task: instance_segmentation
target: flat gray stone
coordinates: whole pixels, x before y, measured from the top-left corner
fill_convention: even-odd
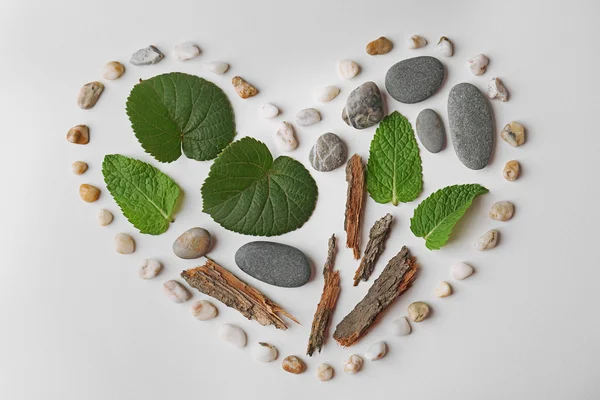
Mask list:
[[[351,92],[348,98],[345,106],[342,112],[342,118],[348,125],[358,129],[364,129],[372,126],[380,122],[384,116],[384,107],[380,91],[376,84],[372,82],[366,82]]]
[[[347,155],[347,151],[346,146],[342,140],[336,135],[332,133],[325,133],[318,138],[315,144],[311,149],[309,155],[309,161],[315,170],[322,172],[326,172],[331,171],[339,167],[345,163]]]
[[[130,63],[137,66],[146,65],[156,64],[164,58],[164,55],[159,49],[152,45],[137,51],[132,55],[130,59]]]
[[[410,104],[421,102],[432,96],[440,87],[444,79],[445,73],[445,69],[443,65],[438,59],[428,56],[422,56],[404,60],[397,63],[390,68],[386,74],[385,83],[386,89],[391,97],[400,102]]]
[[[437,113],[430,109],[425,109],[420,112],[416,120],[416,133],[422,145],[431,153],[438,153],[444,148],[446,140],[445,130],[441,119]]]
[[[488,163],[492,153],[494,140],[494,128],[492,111],[486,98],[478,88],[468,83],[461,83],[456,85],[451,89],[448,100],[448,112],[451,137],[455,151],[460,161],[467,167],[474,170],[483,169]]]
[[[235,261],[239,268],[249,275],[261,281],[275,286],[284,287],[299,287],[304,285],[310,279],[311,271],[310,263],[304,253],[294,247],[274,242],[262,241],[255,241],[246,244],[239,248],[235,255]]]

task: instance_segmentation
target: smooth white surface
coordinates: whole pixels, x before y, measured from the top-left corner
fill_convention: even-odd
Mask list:
[[[192,399],[363,399],[371,397],[413,399],[597,399],[599,395],[600,320],[596,308],[598,301],[599,146],[598,119],[598,2],[589,1],[311,1],[105,1],[101,2],[4,0],[0,5],[0,85],[2,205],[0,288],[0,398],[14,400]],[[382,88],[386,69],[408,56],[435,54],[435,45],[442,34],[455,42],[455,57],[441,59],[448,68],[448,81],[430,101],[404,106],[387,97],[388,110],[399,110],[414,123],[419,110],[428,107],[440,112],[447,127],[446,99],[451,86],[464,80],[484,89],[491,78],[499,75],[512,95],[508,103],[493,102],[498,132],[494,157],[485,171],[470,171],[461,165],[450,146],[435,156],[422,150],[425,186],[419,201],[441,186],[465,182],[482,182],[491,192],[476,202],[443,250],[431,253],[409,230],[409,219],[417,202],[396,207],[367,201],[363,239],[374,221],[389,211],[395,215],[394,229],[374,274],[406,243],[423,266],[413,288],[397,301],[368,337],[351,349],[341,349],[329,338],[321,354],[307,358],[308,372],[297,377],[281,371],[281,359],[290,354],[303,355],[315,307],[322,288],[321,270],[329,235],[336,233],[340,250],[335,265],[341,270],[343,289],[333,320],[334,327],[367,291],[370,282],[353,289],[350,282],[357,265],[344,245],[343,216],[346,188],[343,169],[328,173],[313,172],[321,192],[314,215],[302,229],[275,239],[299,247],[315,262],[316,275],[305,287],[294,289],[273,288],[242,274],[234,264],[234,250],[252,238],[224,231],[201,211],[200,187],[211,164],[184,159],[159,168],[174,177],[186,193],[183,205],[169,231],[160,237],[141,236],[123,217],[102,185],[101,161],[104,154],[118,152],[158,164],[142,151],[131,130],[123,106],[128,93],[137,80],[176,69],[206,77],[223,88],[233,103],[239,138],[249,134],[265,141],[276,155],[274,135],[281,120],[292,122],[298,109],[318,107],[324,121],[309,127],[295,127],[300,145],[292,155],[307,164],[308,152],[317,136],[330,130],[344,138],[350,150],[366,157],[374,128],[356,132],[342,122],[339,115],[349,91],[364,81],[373,80]],[[196,225],[212,231],[216,244],[210,256],[282,304],[303,323],[284,332],[259,326],[217,302],[219,317],[200,323],[189,314],[190,302],[174,305],[161,292],[161,284],[197,262],[176,259],[169,247],[181,232]],[[266,341],[281,350],[278,361],[263,366],[252,359],[249,348],[237,349],[217,339],[217,328],[224,323],[237,324],[247,332],[249,342]],[[82,111],[74,104],[80,85],[99,78],[102,66],[111,59],[123,62],[127,69],[122,79],[110,81],[94,110]],[[173,45],[187,40],[199,44],[203,55],[182,64],[169,56],[158,65],[133,67],[127,61],[136,49],[153,44],[169,55]],[[433,309],[431,317],[414,326],[411,336],[392,337],[388,326],[416,300],[427,301]],[[390,354],[352,377],[342,372],[343,361],[378,340],[387,340]],[[449,267],[460,260],[472,264],[477,272],[465,281],[453,283],[454,294],[437,300],[433,292],[438,281],[449,279]],[[528,128],[527,144],[516,150],[499,139],[499,131],[508,120],[518,120]],[[516,204],[515,218],[505,224],[488,219],[487,210],[497,200],[510,200]],[[91,144],[77,147],[64,140],[67,129],[80,122],[91,125]],[[229,81],[238,73],[260,89],[260,95],[245,101],[237,97]],[[384,34],[396,44],[390,54],[371,58],[363,51],[366,43]],[[472,241],[492,227],[502,232],[498,247],[485,253],[473,249]],[[116,254],[111,239],[119,231],[136,237],[137,252],[127,256]],[[159,258],[165,269],[152,281],[141,280],[136,271],[142,259]],[[348,58],[360,63],[362,71],[354,80],[341,81],[336,74],[336,61]],[[102,186],[103,194],[95,205],[81,202],[77,186],[84,181]],[[480,52],[491,59],[486,75],[473,77],[465,62]],[[334,101],[323,105],[313,102],[314,91],[326,85],[337,85],[342,91]],[[522,177],[513,184],[502,179],[503,163],[514,158],[522,162]],[[216,59],[232,64],[223,77],[206,72],[202,64]],[[258,108],[266,101],[277,105],[283,113],[271,121],[258,117]],[[317,382],[315,370],[322,361],[337,369],[333,381]],[[115,212],[115,221],[107,227],[98,227],[95,218],[99,207]],[[424,49],[408,51],[405,40],[414,33],[426,37],[429,43]],[[79,159],[91,166],[82,177],[71,174],[70,164]],[[206,297],[194,291],[193,301]]]

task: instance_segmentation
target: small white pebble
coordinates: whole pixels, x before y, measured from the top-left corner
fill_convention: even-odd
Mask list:
[[[491,99],[497,99],[503,102],[507,102],[509,98],[508,92],[502,82],[499,78],[493,78],[488,84],[488,97]]]
[[[162,264],[158,260],[152,259],[145,259],[140,266],[138,273],[140,278],[145,279],[152,279],[160,272],[162,268]]]
[[[342,79],[348,80],[353,78],[360,72],[360,68],[358,64],[351,60],[342,60],[338,61],[337,68],[338,76]]]
[[[292,125],[284,121],[280,125],[277,131],[276,136],[276,141],[278,148],[282,151],[286,152],[290,152],[296,149],[298,145],[294,132]]]
[[[315,124],[321,120],[321,116],[318,110],[314,108],[307,108],[300,111],[296,114],[296,123],[300,126],[309,126]]]
[[[452,294],[452,289],[448,282],[444,281],[440,281],[442,282],[439,282],[435,289],[435,296],[439,298],[447,297],[448,296]]]
[[[270,103],[266,103],[261,106],[260,110],[260,114],[263,118],[270,119],[274,118],[278,115],[280,111],[277,106],[274,105]]]
[[[328,381],[332,379],[333,377],[334,372],[333,368],[329,365],[324,363],[321,363],[317,368],[317,378],[321,381]]]
[[[216,317],[218,313],[217,309],[211,302],[204,300],[200,300],[193,303],[190,310],[193,316],[197,319],[201,321],[206,321],[212,319]]]
[[[421,36],[417,35],[413,35],[408,39],[407,44],[408,48],[411,49],[416,49],[421,48],[427,45],[427,40]]]
[[[358,373],[361,369],[362,368],[363,360],[360,356],[356,354],[352,354],[346,362],[345,361],[344,367],[344,371],[348,374],[354,374]]]
[[[479,238],[475,243],[475,248],[481,251],[491,249],[496,247],[497,242],[499,233],[496,229],[491,229]]]
[[[484,74],[489,63],[489,59],[483,54],[480,54],[467,61],[467,65],[474,76],[479,76]]]
[[[492,219],[500,221],[506,221],[510,220],[513,216],[514,212],[514,206],[512,202],[506,201],[501,201],[495,203],[490,210],[489,215]]]
[[[115,61],[111,61],[104,65],[102,69],[101,74],[104,79],[111,80],[115,80],[121,77],[125,70],[124,65],[119,62]]]
[[[175,58],[181,61],[189,60],[199,56],[201,52],[199,47],[195,44],[190,42],[185,42],[174,46],[172,53]]]
[[[263,342],[259,342],[252,345],[251,354],[254,359],[259,362],[268,363],[276,360],[278,356],[278,352],[276,347],[270,344]]]
[[[340,89],[334,86],[327,86],[318,90],[315,95],[315,100],[322,103],[328,102],[332,100],[337,97],[340,92]]]
[[[390,330],[392,335],[399,336],[405,336],[410,334],[411,332],[411,327],[406,317],[405,318],[404,316],[397,319],[392,323],[391,328]]]
[[[468,277],[473,274],[474,270],[470,265],[463,262],[460,262],[456,264],[451,268],[451,277],[456,280],[462,280]]]
[[[114,240],[115,249],[118,253],[123,254],[132,254],[135,250],[135,244],[134,240],[130,235],[123,233],[119,233],[115,235]]]
[[[226,323],[219,328],[218,335],[221,339],[233,345],[238,348],[244,348],[247,342],[247,338],[246,334],[242,329],[237,326],[230,324]]]
[[[230,66],[227,63],[218,61],[213,61],[215,62],[210,62],[205,64],[205,67],[208,71],[218,75],[223,75],[228,70]]]
[[[163,284],[163,293],[171,300],[176,303],[183,303],[191,298],[191,294],[182,284],[177,281],[173,280],[169,280]]]
[[[71,165],[72,171],[75,175],[81,175],[86,172],[88,168],[88,164],[82,161],[76,161]]]
[[[375,361],[379,360],[384,357],[387,353],[387,346],[385,342],[381,341],[375,343],[370,346],[369,347],[365,353],[365,358],[366,358],[371,361]]]
[[[106,226],[110,224],[113,220],[113,215],[110,211],[103,209],[99,209],[97,215],[97,220],[99,225],[102,226]]]
[[[439,41],[436,47],[436,51],[440,54],[446,57],[451,57],[453,54],[453,44],[447,37],[443,36],[442,36]]]

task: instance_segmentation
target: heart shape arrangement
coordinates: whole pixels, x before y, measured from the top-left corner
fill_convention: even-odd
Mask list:
[[[213,83],[198,76],[175,72],[162,74],[135,84],[127,100],[126,109],[133,131],[144,151],[161,163],[172,163],[182,156],[199,161],[215,160],[201,188],[204,211],[225,230],[253,236],[277,236],[301,228],[315,209],[319,189],[309,169],[289,155],[274,158],[265,144],[249,136],[236,140],[234,111],[225,92]],[[391,230],[393,215],[387,214],[373,224],[361,258],[362,217],[368,196],[379,204],[412,202],[419,197],[424,187],[419,143],[433,154],[444,148],[446,136],[441,119],[433,110],[424,109],[416,120],[416,137],[409,120],[396,110],[386,116],[379,86],[372,82],[364,82],[351,92],[340,115],[345,123],[356,130],[377,125],[366,165],[358,154],[348,158],[344,142],[332,132],[319,136],[308,157],[315,171],[327,172],[346,164],[347,197],[345,219],[346,245],[360,263],[354,278],[354,286],[370,278]],[[283,317],[299,322],[281,306],[247,283],[244,274],[278,287],[300,287],[310,279],[310,264],[301,250],[275,242],[254,241],[239,248],[235,260],[241,271],[231,271],[206,256],[204,264],[180,273],[188,285],[234,309],[250,320],[284,330],[288,328]],[[176,182],[152,164],[118,154],[105,155],[102,167],[106,187],[129,222],[143,234],[160,235],[169,228],[181,192]],[[493,111],[488,101],[476,86],[461,82],[450,90],[448,105],[450,132],[456,155],[466,167],[476,170],[484,168],[492,155],[494,139]],[[335,328],[332,338],[347,348],[361,339],[389,306],[410,287],[417,276],[418,262],[405,245],[387,264],[366,295]],[[428,249],[437,251],[448,242],[452,229],[477,197],[489,191],[475,183],[449,186],[436,191],[417,205],[409,227],[415,236],[423,238]],[[388,95],[403,104],[421,103],[435,94],[447,75],[444,66],[436,57],[422,56],[402,60],[390,68],[384,81]],[[309,356],[321,351],[340,291],[340,273],[335,270],[336,238],[333,234],[328,243],[328,253],[323,270],[324,288],[316,310],[306,351]],[[211,234],[201,228],[193,228],[180,235],[172,249],[179,258],[192,259],[204,256],[210,251]],[[85,110],[94,106],[105,88],[101,82],[92,82],[82,86],[77,103]],[[130,63],[137,66],[159,63],[165,56],[153,45],[133,53]],[[276,134],[281,151],[292,152],[297,146],[293,125],[283,122]],[[524,142],[524,127],[513,121],[502,130],[501,137],[515,148]],[[187,301],[191,294],[179,281],[169,280],[162,287],[169,298],[178,303]],[[224,323],[219,334],[238,347],[246,347],[246,334],[237,326]],[[201,299],[191,307],[199,320],[213,319],[218,314],[213,303]],[[258,94],[258,90],[238,75],[231,80],[236,93],[245,100]],[[257,343],[253,351],[256,360],[267,362],[277,359],[277,350],[268,343]],[[367,45],[366,52],[374,57],[387,54],[394,45],[383,36]],[[417,324],[429,316],[429,305],[417,301],[408,307],[408,319]],[[173,55],[183,62],[201,54],[194,43],[183,43],[174,47]],[[489,213],[491,218],[501,221],[510,220],[514,210],[511,202],[498,202]],[[88,144],[90,130],[83,124],[70,129],[66,138],[73,144]],[[114,238],[117,251],[126,255],[135,251],[135,240],[122,232]],[[305,126],[320,122],[319,111],[311,107],[296,114],[297,125]],[[352,79],[360,73],[360,66],[348,59],[337,64],[341,79]],[[488,97],[508,102],[508,93],[497,77],[488,83]],[[283,369],[292,373],[304,373],[305,365],[300,357],[290,355],[283,360]],[[495,247],[499,232],[491,229],[475,243],[480,251]],[[103,78],[115,81],[124,73],[124,65],[112,61],[104,67]],[[474,76],[485,74],[488,58],[480,54],[467,62]],[[152,279],[160,272],[161,266],[156,260],[146,260],[140,271],[141,278]],[[90,203],[98,199],[101,189],[89,184],[80,185],[80,197]],[[371,346],[365,355],[370,361],[384,357],[388,346],[380,341]],[[469,277],[473,267],[461,262],[452,268],[452,278],[459,280]],[[328,102],[340,94],[336,86],[327,86],[316,95],[318,102]],[[505,165],[504,177],[511,182],[519,177],[519,162],[512,160]],[[435,48],[440,56],[453,56],[452,42],[443,36]],[[350,374],[360,371],[362,358],[354,353],[343,367]],[[394,322],[395,335],[410,334],[410,324],[404,317]],[[227,63],[215,62],[207,64],[208,71],[221,75],[228,71]],[[260,110],[265,119],[279,115],[277,107],[267,102]],[[322,363],[318,369],[319,380],[330,380],[334,368]],[[451,284],[441,281],[435,292],[439,298],[452,293]],[[408,48],[417,49],[428,44],[423,37],[412,36]],[[112,213],[101,209],[98,217],[102,226],[112,222]],[[73,164],[75,174],[85,173],[86,164],[80,161]]]

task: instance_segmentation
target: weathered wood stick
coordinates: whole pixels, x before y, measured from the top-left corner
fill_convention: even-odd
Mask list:
[[[307,355],[311,357],[316,349],[320,353],[331,318],[334,309],[340,292],[340,280],[339,271],[333,271],[334,265],[336,246],[336,239],[334,234],[328,241],[328,255],[323,269],[324,281],[324,288],[313,319],[307,350]]]
[[[277,314],[281,314],[299,324],[296,319],[277,304],[273,302],[256,289],[240,280],[229,271],[207,258],[205,265],[185,270],[181,273],[181,277],[193,288],[222,302],[227,306],[235,309],[247,318],[256,321],[264,326],[273,325],[278,329],[286,330],[287,326]]]
[[[354,277],[354,286],[357,286],[360,280],[362,280],[366,282],[372,273],[379,257],[385,248],[385,242],[389,234],[393,217],[392,215],[388,213],[374,224],[369,233],[369,239],[362,259]]]
[[[365,167],[360,156],[355,153],[347,163],[346,170],[346,181],[348,182],[347,197],[344,228],[347,235],[346,247],[353,249],[354,259],[360,259],[360,244],[362,212],[366,187],[365,180],[366,176],[365,171]]]
[[[355,307],[337,326],[333,336],[336,341],[343,346],[351,346],[367,333],[368,330],[376,320],[380,314],[399,296],[408,289],[416,277],[418,266],[414,257],[413,258],[405,245],[398,254],[390,260],[381,275],[376,279],[366,295]]]

